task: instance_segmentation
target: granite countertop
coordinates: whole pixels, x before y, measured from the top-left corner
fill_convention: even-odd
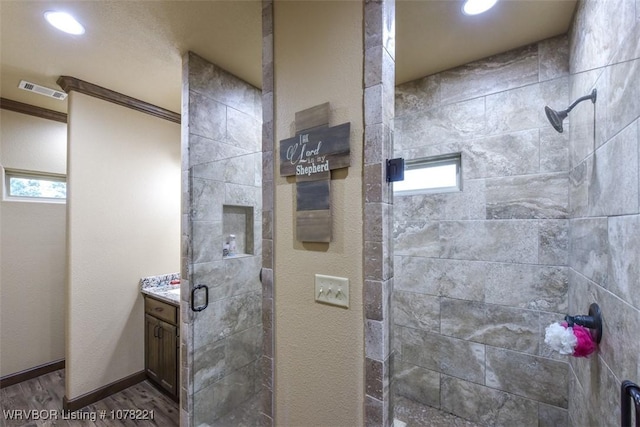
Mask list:
[[[180,303],[180,284],[170,284],[171,281],[180,280],[180,275],[178,273],[145,277],[140,280],[141,292],[146,295],[148,295],[160,300],[179,307]]]

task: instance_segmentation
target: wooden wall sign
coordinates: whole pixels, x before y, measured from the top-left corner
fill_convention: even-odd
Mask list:
[[[296,176],[296,235],[298,241],[309,242],[331,242],[331,228],[330,184],[331,170],[348,167],[350,163],[350,122],[329,128],[329,102],[296,113],[296,136],[280,141],[280,176]]]

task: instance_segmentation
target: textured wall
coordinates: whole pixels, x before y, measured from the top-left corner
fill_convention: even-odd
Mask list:
[[[67,205],[67,306],[66,397],[71,400],[144,369],[144,327],[143,302],[139,282],[141,277],[173,272],[179,269],[180,221],[180,127],[176,124],[73,91],[69,94],[68,172],[69,194]]]
[[[607,1],[583,1],[579,5],[570,39],[571,65],[571,100],[587,94],[594,88],[599,92],[595,108],[589,103],[581,104],[569,115],[570,181],[570,206],[569,307],[571,312],[585,312],[591,302],[598,302],[603,312],[604,332],[599,354],[586,360],[571,359],[569,412],[573,426],[619,426],[620,413],[619,404],[620,384],[624,379],[640,383],[640,261],[639,169],[640,93],[640,2],[633,0],[612,0]]]
[[[262,341],[260,268],[262,263],[261,254],[262,157],[261,152],[261,94],[258,90],[193,53],[189,53],[184,57],[183,160],[183,273],[182,330],[183,370],[182,408],[192,414],[192,418],[184,421],[186,425],[220,424],[225,425],[241,423],[241,416],[250,417],[243,422],[255,426],[255,417],[260,416],[257,396],[262,386],[260,361]],[[189,307],[191,288],[205,284],[209,289],[209,308],[195,314]],[[231,232],[239,238],[238,249],[249,253],[223,259],[223,244]]]
[[[0,319],[0,377],[64,358],[65,344],[64,316],[65,308],[64,304],[66,207],[65,203],[39,203],[8,201],[2,200],[0,207],[0,248],[2,253],[0,267],[1,294]],[[66,174],[66,124],[2,109],[0,113],[0,161],[2,167],[23,170]]]
[[[363,292],[363,187],[362,183],[363,143],[363,4],[359,2],[274,2],[274,48],[275,144],[294,135],[295,112],[330,101],[330,126],[351,121],[351,167],[332,172],[331,193],[333,240],[330,244],[313,244],[297,242],[295,235],[295,185],[292,180],[279,176],[276,162],[274,225],[275,373],[276,425],[306,426],[319,425],[354,426],[363,424],[364,379]],[[350,308],[346,309],[319,304],[314,301],[314,272],[348,278],[350,282]]]
[[[556,133],[547,122],[543,106],[565,107],[569,99],[568,40],[561,36],[399,86],[396,90],[395,155],[410,159],[457,152],[462,153],[463,192],[394,197],[395,274],[394,311],[395,391],[401,395],[487,425],[566,425],[569,368],[566,360],[552,354],[542,340],[545,326],[562,318],[567,310],[569,201],[567,136]]]

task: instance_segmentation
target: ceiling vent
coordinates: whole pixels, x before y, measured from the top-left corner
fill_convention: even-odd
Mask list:
[[[18,87],[25,90],[56,99],[61,100],[66,99],[67,95],[66,93],[56,90],[45,87],[32,83],[22,80]]]

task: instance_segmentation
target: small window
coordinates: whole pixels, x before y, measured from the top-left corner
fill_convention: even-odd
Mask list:
[[[29,172],[5,170],[5,199],[11,200],[57,201],[62,202],[66,200],[66,177],[63,175],[50,174],[35,172]]]
[[[404,180],[395,182],[393,189],[395,194],[400,195],[405,195],[429,193],[452,192],[461,190],[461,156],[459,152],[458,154],[425,158],[407,161],[405,163]]]

